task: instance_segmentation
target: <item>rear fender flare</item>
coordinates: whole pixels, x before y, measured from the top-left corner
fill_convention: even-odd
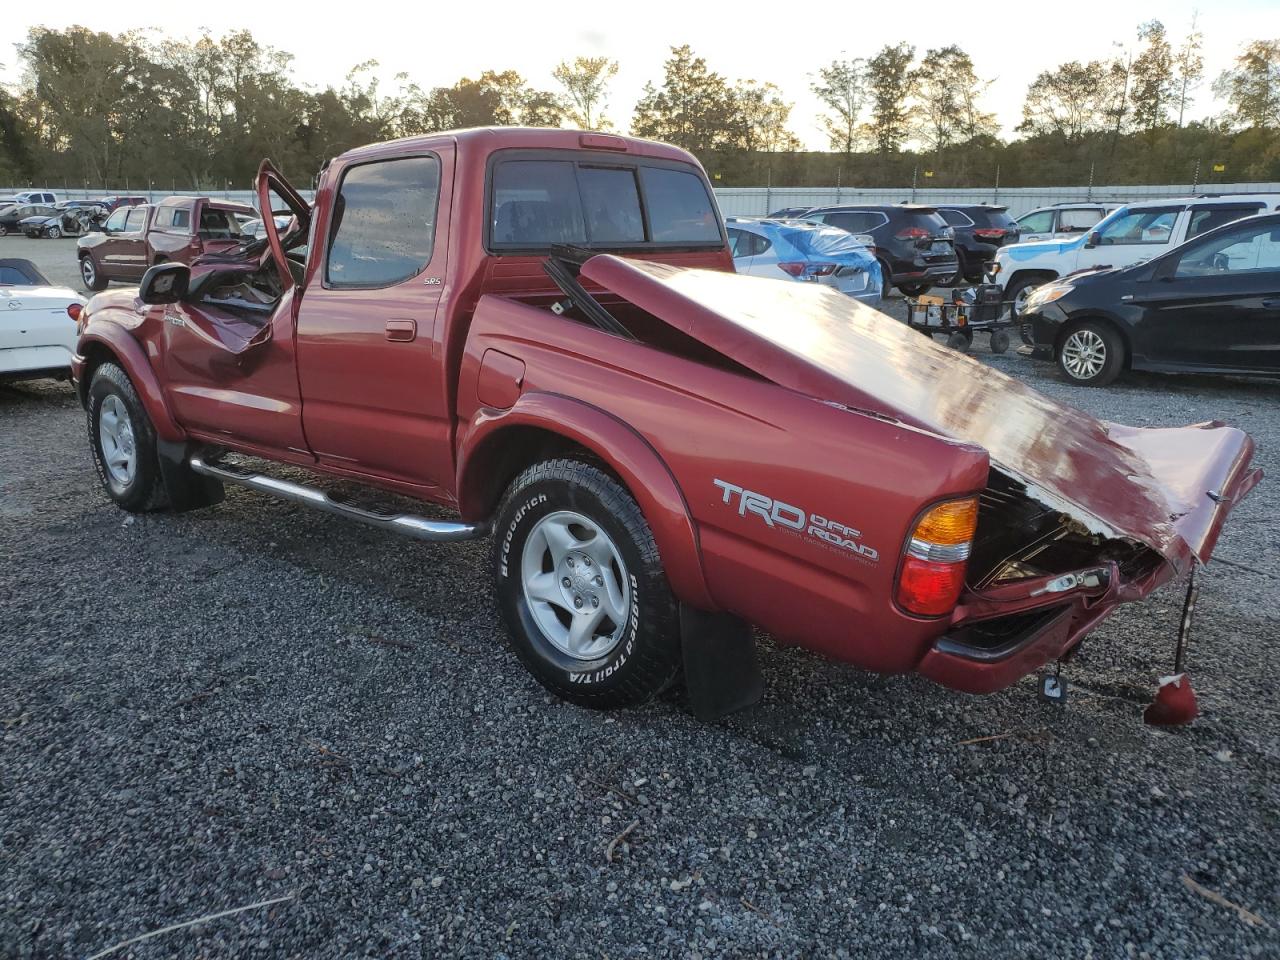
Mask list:
[[[172,418],[158,380],[139,343],[128,331],[118,324],[100,319],[92,319],[82,333],[77,346],[77,353],[87,359],[92,358],[101,351],[108,355],[102,359],[117,363],[125,370],[145,407],[158,437],[167,442],[183,442],[186,438],[185,432]],[[85,373],[79,386],[82,401],[86,399],[93,368],[99,364],[86,365]]]
[[[502,488],[494,489],[492,472],[504,462],[504,446],[522,428],[553,434],[594,454],[618,475],[637,502],[652,531],[669,582],[678,599],[709,612],[718,609],[708,589],[703,571],[697,532],[682,492],[666,463],[646,439],[626,423],[599,408],[558,394],[526,393],[509,410],[480,409],[474,417],[459,449],[457,482],[458,506],[463,518],[489,518],[510,478],[502,478]]]

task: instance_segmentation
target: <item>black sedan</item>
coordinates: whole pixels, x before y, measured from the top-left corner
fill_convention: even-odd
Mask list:
[[[1029,321],[1034,341],[1032,357],[1056,362],[1069,381],[1085,385],[1106,385],[1127,369],[1179,372],[1187,371],[1280,376],[1280,213],[1241,219],[1201,235],[1155,259],[1121,269],[1105,269],[1070,274],[1031,292],[1023,319]]]

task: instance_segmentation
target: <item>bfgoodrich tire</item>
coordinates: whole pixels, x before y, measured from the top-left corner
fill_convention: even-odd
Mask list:
[[[679,673],[681,658],[677,605],[666,579],[653,535],[634,499],[618,481],[590,462],[557,458],[536,464],[523,471],[509,487],[496,515],[493,564],[499,607],[515,650],[527,668],[548,689],[564,699],[592,708],[618,708],[646,702],[671,684]]]
[[[87,417],[89,439],[98,476],[109,497],[120,507],[131,512],[142,512],[163,508],[168,502],[159,466],[154,429],[137,393],[124,370],[108,361],[95,369],[88,393]]]

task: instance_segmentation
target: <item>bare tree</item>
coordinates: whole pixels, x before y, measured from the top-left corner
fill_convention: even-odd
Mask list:
[[[605,57],[580,57],[571,61],[562,61],[553,71],[553,77],[565,90],[572,109],[568,111],[569,120],[582,128],[589,130],[608,130],[612,125],[603,115],[606,91],[610,81],[618,72],[618,62]]]
[[[832,113],[819,115],[831,147],[843,153],[847,159],[853,152],[859,138],[859,118],[866,95],[864,83],[866,63],[863,59],[835,60],[818,71],[818,81],[811,83],[811,90]]]

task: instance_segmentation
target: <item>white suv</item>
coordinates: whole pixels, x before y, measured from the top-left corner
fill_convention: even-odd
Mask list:
[[[1013,316],[1019,315],[1031,290],[1053,279],[1086,268],[1127,266],[1156,257],[1204,232],[1243,217],[1280,209],[1280,194],[1236,194],[1133,203],[1116,209],[1089,231],[1071,239],[1024,242],[999,248],[995,261],[995,279],[1004,289],[1004,299],[1012,302]]]

